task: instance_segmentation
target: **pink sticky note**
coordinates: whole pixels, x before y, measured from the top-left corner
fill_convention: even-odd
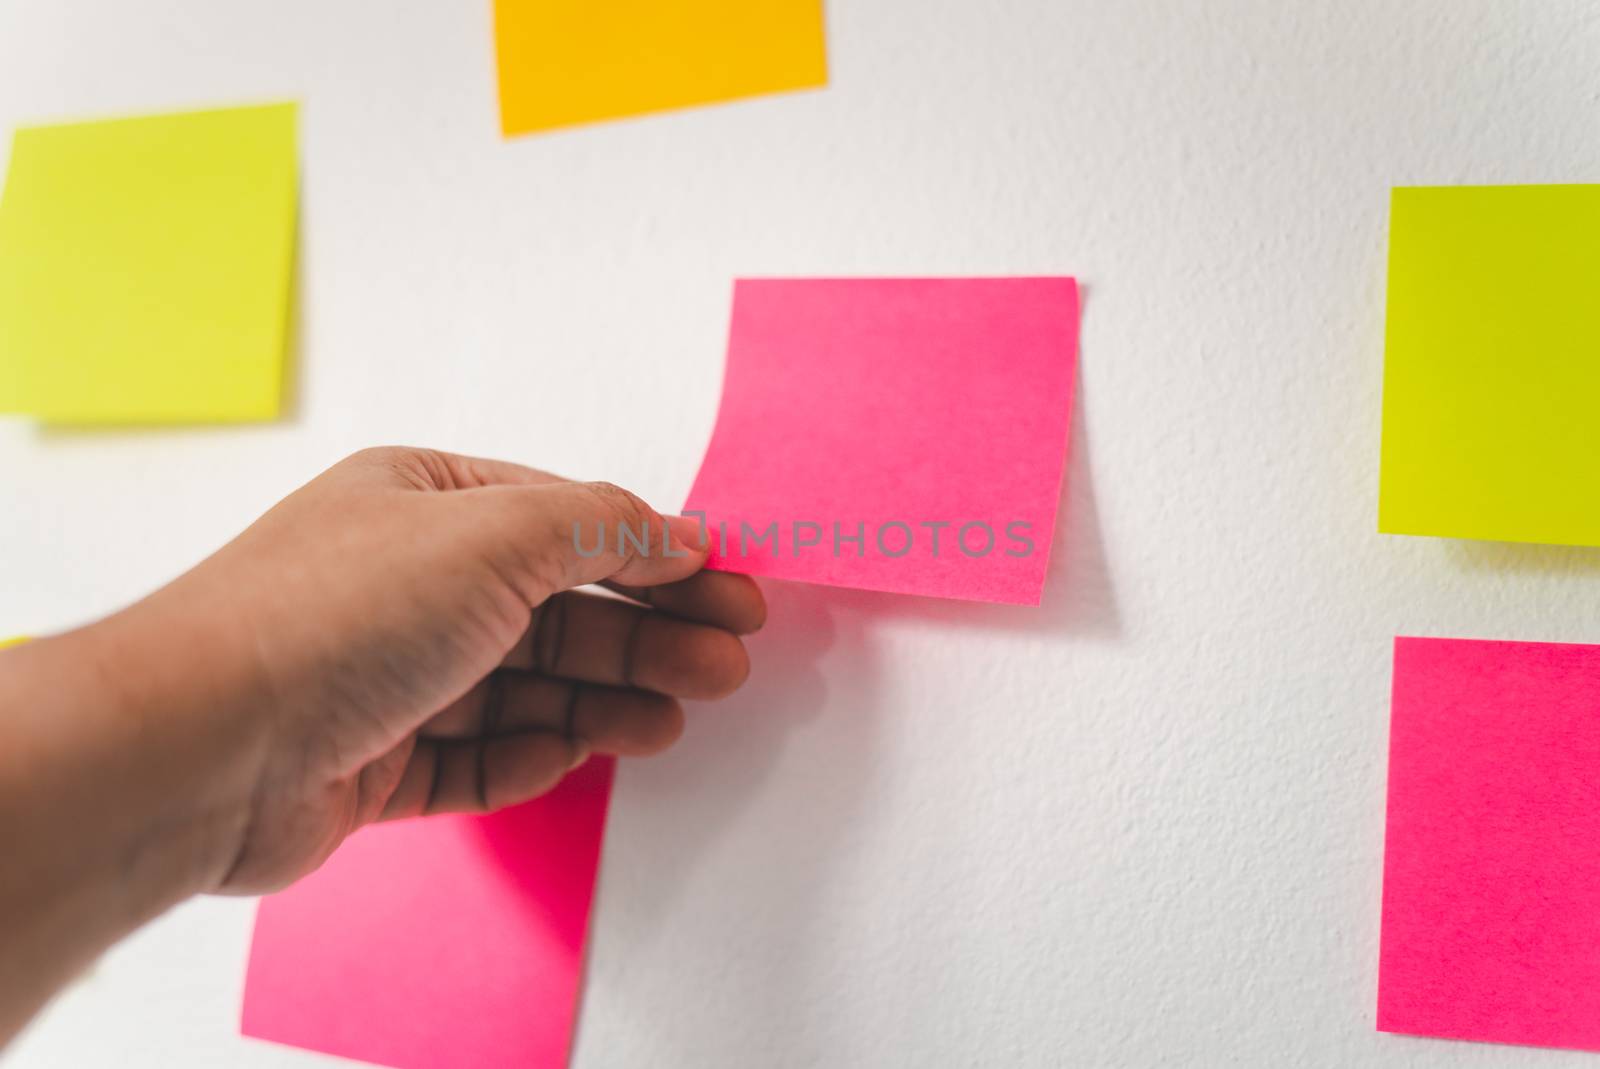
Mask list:
[[[513,1069],[559,1069],[566,1066],[580,984],[584,945],[614,762],[596,757],[571,775],[553,792],[533,802],[492,815],[433,817],[372,826],[354,834],[318,872],[261,904],[248,968],[242,1030],[247,1035],[402,1069]]]
[[[1378,1019],[1379,1030],[1460,1039],[1600,1050],[1600,646],[1400,638],[1395,650]]]
[[[883,591],[1021,604],[1039,603],[1060,494],[1072,400],[1079,307],[1076,283],[1071,278],[976,278],[968,279],[762,279],[737,282],[722,400],[716,428],[684,511],[704,512],[714,568],[759,575]]]

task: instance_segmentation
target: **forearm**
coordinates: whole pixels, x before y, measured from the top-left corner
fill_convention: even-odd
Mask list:
[[[215,646],[222,638],[212,616],[208,634],[182,610],[181,598],[167,592],[92,627],[0,652],[0,1044],[9,1039],[52,993],[113,942],[182,899],[221,882],[229,843],[239,841],[249,801],[241,796],[258,733],[227,697],[240,683],[217,676]]]

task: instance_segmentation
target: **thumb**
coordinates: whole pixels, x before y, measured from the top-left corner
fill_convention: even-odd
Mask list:
[[[499,522],[493,526],[504,547],[530,574],[537,576],[554,591],[611,579],[628,586],[653,586],[685,579],[702,568],[708,555],[696,521],[679,517],[665,517],[629,491],[605,482],[558,482],[540,485],[492,487],[477,492],[495,495]]]

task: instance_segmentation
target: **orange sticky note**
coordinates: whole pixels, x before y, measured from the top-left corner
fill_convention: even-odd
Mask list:
[[[495,0],[495,25],[502,131],[510,135],[823,85],[827,79],[823,0],[529,0]]]

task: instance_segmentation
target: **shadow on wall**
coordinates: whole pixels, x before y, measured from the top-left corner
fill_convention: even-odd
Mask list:
[[[627,823],[626,847],[617,851],[609,839],[601,872],[600,913],[607,921],[594,932],[596,948],[610,934],[621,948],[612,958],[629,959],[639,947],[666,943],[670,959],[679,916],[725,911],[721,943],[695,945],[694,953],[726,963],[730,976],[747,967],[752,948],[761,953],[761,983],[745,989],[737,1012],[798,1041],[809,1032],[796,1017],[803,993],[820,966],[812,961],[827,910],[818,907],[839,854],[836,840],[854,824],[867,795],[878,753],[878,671],[865,619],[852,612],[836,613],[826,588],[776,582],[764,584],[770,607],[768,626],[750,640],[753,675],[737,695],[720,703],[690,708],[690,732],[675,750],[659,759],[621,764],[612,820]],[[706,893],[694,878],[741,822],[760,821],[769,831],[752,850],[745,835],[735,877],[717,886],[720,902],[693,901],[687,896]],[[832,760],[792,760],[780,771],[784,748],[808,732],[819,732]],[[807,798],[807,808],[773,818],[773,800],[801,789]],[[826,657],[829,677],[849,681],[850,693],[830,695],[820,664]],[[626,907],[612,910],[605,900],[613,881],[627,881],[620,895]],[[693,1063],[695,1052],[662,1050],[662,1064]],[[763,788],[770,776],[784,781],[782,792]],[[648,1007],[630,1007],[629,1016],[648,1015]],[[759,902],[759,914],[733,908]],[[800,789],[793,779],[802,774],[811,780]]]
[[[1122,624],[1116,602],[1095,490],[1083,389],[1075,391],[1063,499],[1056,517],[1050,561],[1040,606],[1002,605],[841,589],[831,591],[834,604],[884,619],[916,619],[954,628],[1029,634],[1060,639],[1116,640],[1122,636]]]
[[[648,762],[621,764],[613,819],[626,827],[626,847],[608,848],[601,876],[601,924],[594,933],[596,949],[609,961],[625,960],[633,947],[657,947],[665,958],[692,949],[675,947],[683,927],[673,917],[722,913],[716,924],[689,925],[700,939],[708,928],[721,933],[718,944],[696,943],[692,953],[726,962],[729,977],[751,970],[760,981],[743,987],[737,1010],[747,1030],[765,1028],[792,1043],[822,1042],[828,1031],[802,1019],[816,986],[830,971],[829,897],[835,868],[853,854],[845,847],[875,794],[874,781],[885,767],[880,711],[882,668],[873,639],[882,622],[924,620],[939,628],[1027,634],[1046,641],[1116,641],[1122,633],[1096,500],[1082,388],[1075,397],[1063,508],[1058,512],[1052,557],[1041,607],[1002,606],[764,581],[770,609],[768,626],[750,640],[753,674],[742,691],[724,702],[691,709],[689,734],[674,752]],[[705,866],[721,869],[715,904],[688,898],[707,891],[694,875]],[[789,1062],[826,1061],[828,1050],[789,1050]],[[728,841],[737,841],[742,852],[733,864],[716,856]],[[774,817],[774,809],[797,796],[806,800]],[[763,828],[761,837],[737,832],[754,822]],[[629,1006],[628,1016],[648,1015],[648,1006]],[[662,1051],[664,1063],[678,1060],[672,1051]],[[604,903],[608,884],[619,897]],[[603,953],[610,938],[619,949]]]
[[[1449,540],[1447,552],[1451,561],[1460,571],[1476,573],[1533,575],[1562,579],[1592,576],[1600,577],[1600,547],[1547,545],[1541,544]]]

